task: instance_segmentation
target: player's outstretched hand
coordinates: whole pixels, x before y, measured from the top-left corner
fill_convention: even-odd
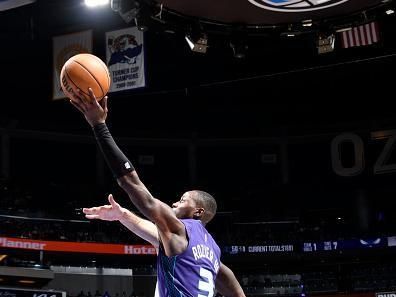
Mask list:
[[[89,92],[90,100],[87,100],[81,90],[77,90],[77,93],[73,93],[70,103],[80,111],[84,115],[86,120],[92,127],[96,125],[101,123],[105,123],[107,116],[108,111],[107,104],[108,97],[106,96],[98,102],[94,93],[93,94],[93,89],[89,88]]]
[[[87,208],[83,208],[83,214],[84,212],[86,218],[91,219],[98,219],[108,221],[116,221],[121,219],[123,214],[123,209],[114,199],[111,193],[108,197],[109,205],[105,205],[96,207]]]

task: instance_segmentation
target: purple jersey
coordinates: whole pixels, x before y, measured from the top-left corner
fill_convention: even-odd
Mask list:
[[[158,289],[159,297],[213,297],[214,293],[214,285],[216,277],[220,264],[220,249],[212,237],[199,220],[187,219],[181,219],[186,229],[188,240],[188,244],[187,248],[182,254],[171,257],[166,256],[161,245],[159,249],[157,265],[158,275]]]

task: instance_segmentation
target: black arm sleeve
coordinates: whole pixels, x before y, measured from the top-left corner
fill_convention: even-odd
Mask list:
[[[135,170],[132,164],[122,152],[117,145],[114,140],[106,124],[102,123],[94,126],[93,129],[96,140],[102,152],[105,159],[113,174],[116,179],[129,173]]]

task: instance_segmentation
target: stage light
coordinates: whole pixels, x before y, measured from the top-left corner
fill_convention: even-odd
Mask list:
[[[319,36],[318,45],[318,53],[321,54],[333,52],[335,47],[335,36],[334,34],[326,35],[323,34]]]
[[[185,39],[191,50],[193,50],[193,49],[195,45],[190,36],[186,35],[185,38]]]
[[[185,39],[189,46],[192,51],[201,53],[205,53],[207,52],[208,44],[208,40],[206,35],[204,34],[202,34],[200,38],[199,36],[195,41],[190,35],[187,35],[186,34]]]
[[[85,5],[89,7],[95,7],[107,5],[109,2],[109,0],[85,0]]]
[[[305,27],[311,27],[312,25],[312,20],[310,19],[306,20],[303,20],[302,22],[302,26]]]
[[[136,19],[140,11],[141,7],[140,3],[136,1],[132,0],[131,1],[121,0],[111,0],[111,6],[112,10],[119,13],[119,14],[126,23],[129,23]]]

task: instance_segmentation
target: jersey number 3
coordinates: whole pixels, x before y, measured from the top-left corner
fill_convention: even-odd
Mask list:
[[[198,297],[213,297],[214,293],[214,286],[213,277],[212,273],[208,270],[203,268],[200,268],[200,273],[201,279],[198,284],[198,289],[202,291],[204,291],[208,293],[207,295],[198,294]]]

